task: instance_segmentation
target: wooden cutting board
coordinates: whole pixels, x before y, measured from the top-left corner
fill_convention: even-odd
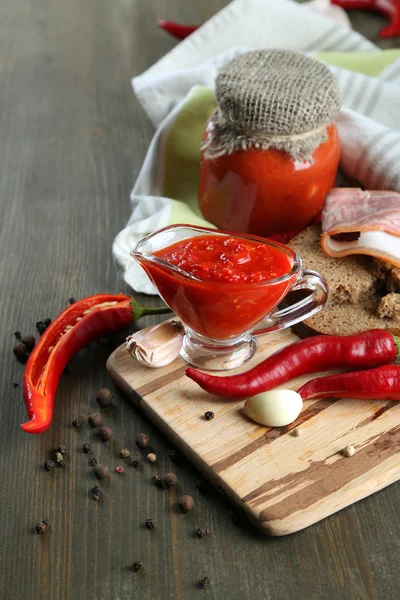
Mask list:
[[[272,535],[284,535],[298,531],[398,480],[400,476],[400,403],[380,401],[342,400],[317,400],[305,402],[302,413],[294,424],[283,428],[268,428],[256,425],[242,414],[243,401],[227,402],[205,392],[185,376],[186,363],[180,357],[169,366],[159,369],[149,369],[134,361],[122,345],[108,359],[107,367],[116,384],[136,404],[218,489],[245,511],[250,520],[266,533]],[[255,356],[246,366],[229,373],[246,370],[282,347],[297,340],[296,335],[291,330],[263,336],[259,341],[259,348]],[[341,450],[348,444],[353,445],[356,451],[352,457],[345,457]],[[285,386],[295,389],[311,377],[302,377]],[[205,421],[204,414],[208,409],[216,413],[213,421]],[[297,438],[290,432],[296,426],[300,428],[302,434]]]

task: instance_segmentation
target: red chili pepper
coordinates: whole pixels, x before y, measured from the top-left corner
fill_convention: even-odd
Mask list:
[[[388,38],[395,37],[400,35],[400,4],[399,0],[331,0],[331,3],[340,7],[346,10],[356,9],[363,10],[370,10],[378,12],[384,15],[390,20],[390,24],[379,32],[379,37],[384,38]]]
[[[162,20],[157,20],[157,25],[178,39],[183,40],[200,27],[199,25],[185,25],[170,21]]]
[[[400,400],[400,366],[396,365],[385,365],[377,368],[364,371],[357,371],[324,377],[316,378],[308,382],[299,388],[298,393],[305,399],[328,398],[366,399],[379,400]]]
[[[86,345],[105,334],[127,328],[143,316],[151,314],[159,314],[171,312],[168,307],[154,308],[142,308],[131,296],[120,295],[97,295],[85,298],[72,304],[59,315],[43,333],[30,356],[25,369],[23,386],[25,402],[30,420],[20,426],[23,430],[32,433],[40,433],[46,430],[50,425],[53,413],[54,399],[59,378],[72,356]]]
[[[186,375],[195,381],[206,391],[217,396],[227,398],[247,398],[262,392],[270,390],[299,376],[315,372],[331,369],[354,368],[362,368],[366,369],[393,362],[400,348],[400,339],[383,330],[376,329],[349,336],[318,336],[301,340],[290,345],[263,361],[251,370],[237,375],[220,377],[201,372],[192,368],[186,369]]]

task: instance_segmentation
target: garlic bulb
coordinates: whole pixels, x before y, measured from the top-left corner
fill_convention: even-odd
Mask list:
[[[170,320],[155,326],[149,327],[135,333],[127,338],[127,351],[142,364],[151,368],[156,368],[166,366],[175,360],[179,354],[183,343],[184,333],[184,328],[181,322],[176,320]]]

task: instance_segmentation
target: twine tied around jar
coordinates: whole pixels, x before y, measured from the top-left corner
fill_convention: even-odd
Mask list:
[[[334,121],[340,109],[340,98],[338,85],[336,79],[327,66],[314,59],[293,51],[272,49],[249,52],[234,59],[225,65],[219,73],[216,80],[216,96],[218,107],[211,118],[202,147],[204,158],[212,160],[235,151],[255,148],[264,149],[273,148],[287,152],[296,161],[312,161],[312,155],[316,148],[328,138],[327,126]]]

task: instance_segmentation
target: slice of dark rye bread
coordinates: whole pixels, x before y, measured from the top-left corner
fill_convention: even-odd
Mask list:
[[[303,268],[317,271],[325,278],[329,286],[329,294],[326,306],[316,315],[305,321],[306,326],[317,332],[334,335],[346,335],[374,328],[386,329],[395,335],[400,335],[400,293],[400,271],[383,262],[364,256],[352,256],[341,258],[332,258],[324,253],[320,245],[321,230],[319,224],[309,228],[294,238],[289,244],[301,257]]]

